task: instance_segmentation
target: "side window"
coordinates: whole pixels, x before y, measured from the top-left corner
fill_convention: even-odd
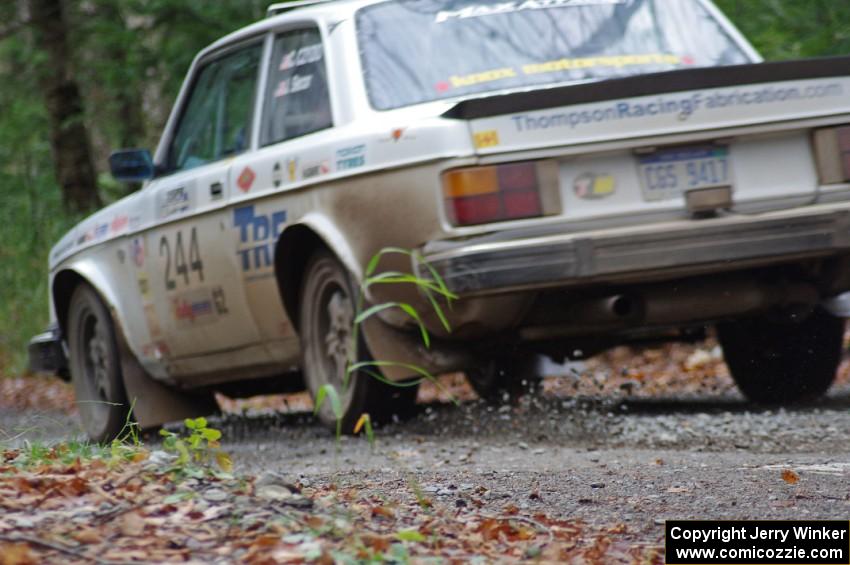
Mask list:
[[[249,146],[259,64],[262,48],[261,43],[244,48],[212,61],[205,65],[198,74],[169,147],[167,165],[168,172],[174,172],[194,168],[246,150]]]
[[[263,146],[294,138],[332,126],[326,67],[320,33],[316,28],[284,33],[275,39],[265,103],[261,141]]]

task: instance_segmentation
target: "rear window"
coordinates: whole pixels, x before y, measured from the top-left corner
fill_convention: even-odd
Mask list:
[[[595,80],[691,67],[729,65],[751,62],[744,51],[725,32],[699,0],[534,0],[496,1],[468,0],[446,1],[424,0],[398,0],[367,6],[357,12],[357,30],[366,83],[372,105],[380,111],[429,101],[500,90],[534,87],[557,83]]]

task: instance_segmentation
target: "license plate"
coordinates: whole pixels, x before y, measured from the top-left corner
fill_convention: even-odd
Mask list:
[[[679,197],[686,191],[721,186],[731,186],[731,174],[727,147],[693,147],[661,150],[638,158],[641,182],[645,199],[651,201],[662,200]]]

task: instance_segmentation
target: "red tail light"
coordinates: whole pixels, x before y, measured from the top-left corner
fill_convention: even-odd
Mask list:
[[[446,212],[449,220],[453,225],[464,226],[542,216],[558,211],[556,206],[548,204],[557,199],[557,166],[554,162],[540,161],[458,169],[443,174],[443,190]]]

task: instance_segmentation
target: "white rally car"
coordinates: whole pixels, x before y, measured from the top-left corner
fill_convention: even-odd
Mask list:
[[[715,326],[734,378],[750,400],[779,403],[815,397],[828,390],[840,358],[843,327],[835,298],[850,289],[850,58],[766,63],[708,0],[346,0],[271,7],[269,17],[222,39],[197,55],[154,155],[138,150],[117,152],[110,161],[116,178],[146,181],[142,189],[81,222],[56,245],[49,258],[52,325],[31,343],[32,368],[57,372],[73,381],[86,431],[97,440],[115,435],[129,410],[144,427],[215,409],[213,392],[239,396],[341,383],[351,342],[355,295],[369,259],[386,245],[417,250],[460,298],[448,314],[454,331],[446,332],[435,315],[424,319],[436,339],[425,349],[404,313],[389,309],[365,323],[360,356],[408,363],[435,372],[463,369],[483,394],[527,378],[532,356],[583,357],[619,343],[690,339]],[[341,398],[348,429],[364,411],[377,418],[411,409],[416,387],[399,388],[359,375]],[[387,284],[364,298],[373,304],[401,299],[426,312],[429,304],[411,286]],[[387,257],[380,267],[430,276],[429,271],[401,255]],[[394,365],[384,377],[403,382],[413,375]],[[334,419],[328,405],[321,418]]]

